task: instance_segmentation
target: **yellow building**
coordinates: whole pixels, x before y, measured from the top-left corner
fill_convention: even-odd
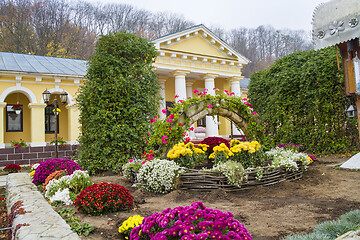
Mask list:
[[[33,147],[44,147],[54,136],[54,116],[51,110],[44,102],[42,98],[42,92],[46,89],[50,91],[52,99],[64,91],[68,94],[68,102],[64,105],[60,104],[60,113],[58,119],[58,135],[70,144],[76,144],[79,133],[78,112],[75,101],[78,87],[83,83],[86,72],[86,61],[80,60],[18,54],[0,52],[0,148],[10,147],[10,142],[23,139]],[[229,90],[239,96],[241,95],[240,82],[243,78],[241,70],[243,66],[250,61],[237,52],[203,25],[199,25],[152,40],[160,54],[154,64],[162,89],[159,94],[163,97],[159,114],[164,117],[161,111],[168,104],[191,97],[195,89],[202,91],[208,88],[208,94],[214,94],[214,88],[222,90]],[[231,123],[220,117],[219,122],[214,121],[210,116],[206,118],[207,136],[231,135]],[[19,104],[23,107],[21,113],[16,114],[13,108],[14,104]],[[175,95],[179,96],[175,100]]]

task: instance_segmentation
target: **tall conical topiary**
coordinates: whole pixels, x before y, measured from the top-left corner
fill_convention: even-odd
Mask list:
[[[148,131],[149,119],[156,114],[159,102],[157,98],[159,89],[157,77],[152,65],[157,55],[155,47],[144,39],[139,38],[132,34],[125,32],[121,33],[112,33],[100,37],[96,45],[95,53],[91,56],[85,83],[80,88],[77,100],[80,111],[81,134],[79,140],[81,148],[79,157],[81,166],[93,173],[109,170],[116,172],[120,171],[122,165],[128,161],[130,157],[140,155],[144,148],[145,142],[143,138],[144,132]]]

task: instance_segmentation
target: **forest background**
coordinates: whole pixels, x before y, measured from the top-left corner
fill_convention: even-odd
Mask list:
[[[47,0],[1,0],[0,5],[0,51],[48,56],[81,59],[87,60],[93,54],[95,43],[99,36],[112,32],[127,31],[149,40],[190,27],[196,24],[175,13],[165,12],[150,12],[146,10],[137,8],[127,4],[95,4],[83,1]],[[249,77],[254,72],[267,68],[276,60],[296,51],[312,50],[311,33],[303,30],[276,29],[271,26],[261,25],[255,29],[242,27],[226,31],[222,27],[206,26],[213,32],[241,54],[248,58],[252,62],[243,68],[244,77]]]

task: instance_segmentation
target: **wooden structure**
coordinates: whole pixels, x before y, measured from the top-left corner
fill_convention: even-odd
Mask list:
[[[256,169],[245,169],[248,180],[243,182],[240,188],[229,184],[226,177],[222,173],[218,172],[189,169],[186,173],[181,174],[180,179],[180,190],[186,190],[209,191],[217,189],[222,189],[226,191],[237,191],[252,188],[258,186],[266,186],[275,184],[286,181],[290,181],[299,179],[303,176],[304,169],[301,165],[301,163],[298,163],[298,171],[288,171],[284,168],[279,168],[273,169],[269,167],[262,167],[263,171],[263,177],[259,180],[256,179],[257,173]]]
[[[334,45],[339,48],[343,61],[345,80],[345,85],[346,89],[345,93],[347,96],[356,95],[357,101],[357,109],[359,130],[360,132],[360,49],[359,44],[360,32],[360,0],[333,0],[322,4],[315,9],[313,19],[313,39],[316,50],[319,49]]]

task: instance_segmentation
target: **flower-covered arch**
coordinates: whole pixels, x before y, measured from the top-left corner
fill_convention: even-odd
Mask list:
[[[150,130],[145,137],[149,148],[157,151],[157,155],[164,158],[169,150],[178,142],[191,140],[187,136],[187,131],[194,130],[189,127],[198,120],[206,116],[214,116],[218,115],[226,118],[232,121],[237,127],[243,131],[247,139],[256,139],[260,141],[264,132],[263,127],[258,118],[258,114],[251,109],[251,104],[245,100],[226,92],[224,93],[217,91],[215,96],[206,94],[206,92],[200,93],[195,97],[185,100],[179,100],[174,107],[162,111],[165,113],[170,110],[171,114],[167,118],[160,120],[156,115],[154,119],[150,119],[151,125]]]

